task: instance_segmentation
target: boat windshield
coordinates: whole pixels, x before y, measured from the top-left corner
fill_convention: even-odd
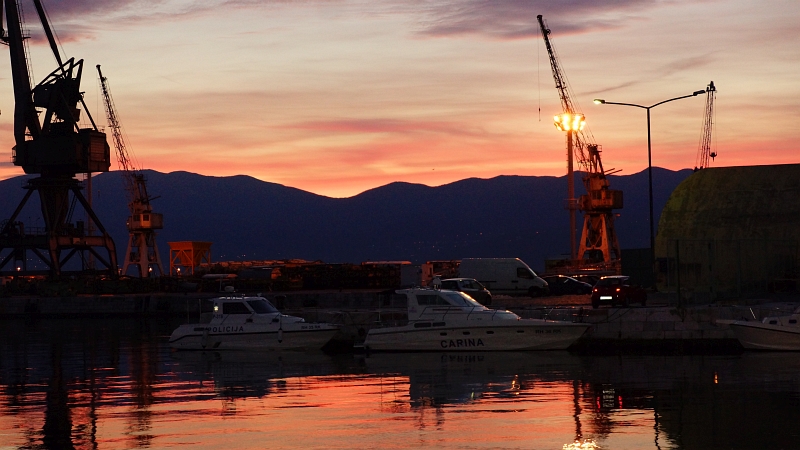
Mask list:
[[[278,313],[279,311],[269,302],[265,299],[259,299],[255,300],[248,300],[247,302],[256,314],[265,314]]]
[[[482,307],[482,305],[473,299],[469,296],[460,292],[440,292],[440,294],[446,298],[450,304],[457,306],[472,307]]]

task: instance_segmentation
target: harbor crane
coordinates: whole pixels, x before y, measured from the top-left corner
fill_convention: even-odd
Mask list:
[[[91,186],[88,201],[81,192],[82,185],[75,175],[84,173],[89,181],[93,172],[108,172],[110,165],[110,149],[105,134],[99,130],[89,112],[80,89],[83,61],[72,58],[63,61],[41,0],[32,0],[58,67],[32,88],[22,11],[18,0],[4,0],[0,13],[0,41],[8,46],[15,104],[13,122],[15,145],[12,150],[12,164],[21,167],[26,174],[39,176],[28,180],[24,187],[27,192],[11,216],[0,224],[0,275],[25,275],[46,274],[53,279],[71,272],[80,273],[89,268],[115,277],[118,273],[114,242],[91,207]],[[34,193],[38,194],[43,227],[28,227],[19,219],[26,204]],[[48,270],[28,270],[28,253],[43,261]],[[86,211],[89,223],[73,219],[77,203]],[[91,126],[81,128],[81,110],[81,105]],[[80,260],[80,268],[72,260],[77,256]]]
[[[551,32],[541,14],[537,17],[549,57],[556,88],[559,94],[563,113],[555,117],[555,127],[567,132],[567,171],[568,191],[567,208],[570,212],[570,225],[571,259],[566,271],[573,273],[579,273],[585,271],[599,271],[609,273],[621,273],[621,253],[614,225],[614,210],[623,208],[623,191],[610,189],[607,175],[615,172],[611,171],[606,172],[601,161],[600,148],[593,140],[590,134],[583,131],[584,116],[578,111],[573,102],[570,88],[549,37]],[[582,180],[587,193],[575,200],[574,191],[573,160],[578,162],[582,175]],[[578,210],[583,212],[584,222],[577,252],[575,250],[575,215]]]
[[[97,69],[104,101],[108,125],[111,130],[126,193],[130,214],[126,223],[129,234],[128,244],[121,273],[125,276],[131,267],[136,268],[139,277],[160,276],[164,274],[156,241],[156,230],[163,228],[163,215],[152,211],[150,201],[155,198],[148,195],[145,176],[133,165],[123,136],[122,129],[108,85],[107,78],[103,76],[99,63]]]
[[[709,157],[713,160],[718,154],[711,149],[712,143],[712,131],[714,119],[714,105],[716,94],[716,88],[712,80],[706,88],[706,95],[707,93],[703,123],[702,132],[699,144],[694,171],[700,170],[709,166]]]

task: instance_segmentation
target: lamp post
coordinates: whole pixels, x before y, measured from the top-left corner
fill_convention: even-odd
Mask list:
[[[647,134],[648,156],[649,199],[649,214],[650,236],[651,270],[654,286],[656,281],[655,268],[655,243],[654,228],[653,195],[652,169],[651,142],[650,110],[658,105],[677,100],[696,96],[705,93],[705,90],[698,90],[691,94],[668,99],[654,104],[650,106],[645,106],[636,104],[628,103],[611,102],[603,99],[594,99],[594,104],[601,104],[629,106],[645,109],[647,112]]]
[[[558,129],[567,133],[567,170],[568,192],[568,209],[570,213],[570,229],[569,233],[570,241],[570,257],[572,261],[577,260],[575,235],[576,223],[576,210],[577,208],[574,191],[573,148],[574,132],[582,130],[585,125],[585,118],[582,114],[565,112],[559,115],[554,116],[554,124]]]

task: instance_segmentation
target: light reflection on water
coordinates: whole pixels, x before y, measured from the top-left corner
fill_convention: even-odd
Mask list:
[[[593,450],[598,448],[597,444],[591,439],[585,439],[583,440],[577,440],[572,443],[564,444],[563,450]]]
[[[582,356],[565,352],[336,355],[300,352],[228,353],[172,352],[166,346],[166,337],[175,324],[163,322],[42,320],[37,322],[5,321],[0,332],[0,448],[321,448],[515,448],[554,449],[793,448],[800,432],[800,355],[793,353],[746,353],[741,355],[669,356]]]

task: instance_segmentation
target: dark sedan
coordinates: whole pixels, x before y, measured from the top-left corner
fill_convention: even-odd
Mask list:
[[[564,275],[553,275],[541,277],[548,283],[551,296],[552,295],[579,295],[590,294],[592,291],[592,286],[589,284]]]

